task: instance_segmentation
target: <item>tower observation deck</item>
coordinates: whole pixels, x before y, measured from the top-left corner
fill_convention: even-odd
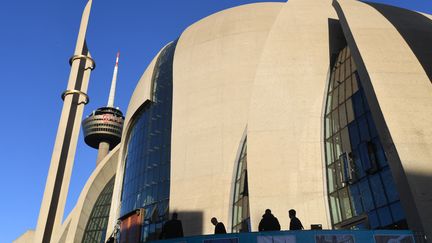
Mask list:
[[[82,122],[83,130],[86,144],[93,148],[99,149],[98,150],[97,164],[107,155],[110,150],[120,143],[121,139],[124,117],[120,109],[114,107],[114,100],[117,76],[118,68],[119,53],[117,53],[116,62],[114,69],[110,92],[107,106],[96,109]]]

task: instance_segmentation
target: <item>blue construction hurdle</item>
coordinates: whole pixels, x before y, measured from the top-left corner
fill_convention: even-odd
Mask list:
[[[195,236],[173,239],[156,241],[159,243],[368,243],[372,242],[381,243],[415,243],[413,232],[409,230],[303,230],[301,231],[284,231],[262,232],[240,233],[236,233],[216,235],[209,235]]]

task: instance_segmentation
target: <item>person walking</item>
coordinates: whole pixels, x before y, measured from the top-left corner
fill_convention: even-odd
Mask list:
[[[214,216],[211,220],[211,223],[215,226],[214,233],[215,234],[225,234],[227,233],[224,225],[222,222],[218,222],[217,218],[215,217]]]
[[[179,219],[178,221],[178,215],[175,211],[172,215],[172,219],[168,221],[163,225],[162,230],[162,231],[159,238],[161,239],[165,239],[178,238],[183,237],[183,232],[182,223]]]
[[[270,209],[266,209],[265,212],[265,214],[263,215],[258,227],[259,231],[279,231],[280,229],[280,225],[278,219],[272,214]]]
[[[291,219],[290,224],[289,230],[303,230],[304,228],[301,222],[296,216],[296,211],[294,209],[290,209],[292,210],[289,210],[289,218]]]

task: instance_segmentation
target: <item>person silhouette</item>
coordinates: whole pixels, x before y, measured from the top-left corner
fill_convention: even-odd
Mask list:
[[[163,225],[161,233],[159,238],[162,239],[166,239],[183,237],[183,232],[182,223],[179,219],[178,221],[178,215],[175,211],[172,215],[172,219],[168,221]]]
[[[211,220],[211,223],[215,226],[214,233],[215,234],[225,234],[227,233],[224,225],[222,222],[218,222],[217,218],[215,217],[214,216]]]
[[[296,216],[296,211],[294,209],[290,209],[292,210],[289,210],[289,218],[291,219],[290,224],[289,230],[303,230],[304,228],[301,222]]]
[[[270,209],[266,209],[265,212],[265,214],[263,215],[261,220],[259,224],[259,231],[276,231],[280,230],[280,225],[278,219],[272,214]]]

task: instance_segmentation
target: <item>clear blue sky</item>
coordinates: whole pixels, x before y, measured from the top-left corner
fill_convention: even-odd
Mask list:
[[[65,1],[29,0],[2,0],[0,4],[0,70],[1,90],[0,101],[4,114],[0,120],[1,137],[0,146],[0,217],[3,221],[0,231],[1,242],[10,242],[24,232],[35,227],[44,188],[62,104],[60,95],[66,88],[69,71],[68,59],[73,53],[82,10],[86,0]],[[87,43],[98,67],[92,72],[88,93],[92,102],[85,107],[85,115],[89,114],[92,110],[106,104],[115,56],[118,49],[121,53],[116,100],[116,105],[126,112],[129,98],[138,80],[153,57],[165,44],[177,38],[185,28],[200,19],[220,10],[239,5],[259,1],[247,0],[132,0],[127,1],[113,0],[94,0],[87,36]],[[95,166],[96,151],[85,145],[81,133],[78,145],[66,212],[72,209],[87,178]],[[381,0],[376,1],[432,14],[432,0]]]

